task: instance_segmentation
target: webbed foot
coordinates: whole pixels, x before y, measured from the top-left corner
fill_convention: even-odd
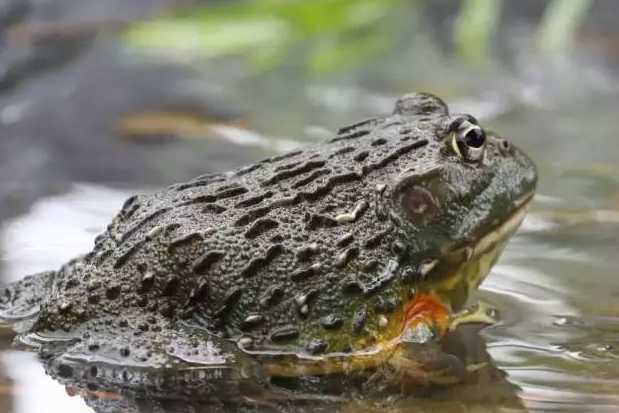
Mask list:
[[[449,331],[453,331],[461,325],[468,324],[476,324],[493,325],[499,322],[498,311],[490,305],[480,300],[476,305],[471,308],[467,308],[451,316],[449,327]]]
[[[388,389],[397,389],[402,394],[408,394],[424,386],[433,385],[447,385],[459,383],[465,378],[467,371],[462,361],[455,356],[444,352],[437,343],[418,344],[414,343],[401,343],[390,359],[368,379],[363,388],[369,393],[381,393]]]
[[[448,332],[450,320],[448,308],[441,301],[438,297],[430,294],[421,294],[407,305],[404,319],[405,327],[398,341],[380,374],[386,382],[398,385],[403,392],[407,389],[430,384],[451,384],[461,382],[467,373],[462,361],[455,356],[444,351],[441,347],[441,340]]]

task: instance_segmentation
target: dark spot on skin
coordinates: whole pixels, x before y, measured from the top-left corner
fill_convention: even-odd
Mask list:
[[[290,325],[285,326],[274,329],[271,333],[270,336],[271,341],[275,342],[279,342],[292,340],[298,337],[299,333],[298,329]]]
[[[138,291],[139,293],[143,293],[147,292],[153,287],[155,278],[154,273],[150,272],[146,272],[148,273],[143,274],[140,282],[140,286]]]
[[[125,211],[131,207],[137,199],[137,195],[134,195],[130,197],[122,204],[121,211]]]
[[[309,161],[302,165],[296,168],[288,170],[281,171],[277,173],[270,178],[263,182],[263,186],[268,186],[282,181],[286,179],[289,179],[320,168],[324,167],[327,162],[320,160],[318,161]]]
[[[330,157],[330,158],[336,156],[345,154],[351,152],[355,151],[355,147],[353,146],[347,146],[349,147],[344,147],[334,152]]]
[[[362,151],[355,155],[353,159],[358,162],[362,162],[363,161],[369,156],[369,152],[367,151]]]
[[[71,378],[73,375],[73,368],[68,365],[64,364],[60,364],[57,369],[57,373],[59,377],[64,378]]]
[[[362,283],[357,280],[348,280],[350,281],[346,281],[343,285],[343,291],[345,294],[354,295],[362,294],[364,293],[364,289]]]
[[[286,238],[281,234],[276,234],[270,238],[270,242],[272,243],[279,244],[285,241]]]
[[[220,214],[226,211],[226,208],[216,204],[209,204],[202,208],[201,212],[203,213],[210,214]]]
[[[249,261],[247,265],[241,270],[241,275],[244,277],[252,277],[265,268],[273,261],[284,252],[284,248],[279,244],[275,244],[268,248],[264,257],[257,257]]]
[[[267,219],[262,219],[255,222],[248,230],[245,234],[245,237],[249,239],[253,239],[269,231],[276,229],[280,225],[275,219],[265,218]]]
[[[209,251],[199,257],[193,262],[192,267],[193,272],[197,274],[205,274],[211,269],[214,264],[224,257],[224,253],[221,251]]]
[[[354,242],[354,237],[352,233],[347,233],[342,236],[336,240],[336,245],[341,248],[343,248],[349,245],[353,240]]]
[[[177,291],[180,284],[180,280],[175,276],[171,276],[167,281],[163,289],[162,294],[165,296],[173,296],[176,292]]]
[[[168,225],[167,225],[164,230],[164,235],[167,236],[168,236],[181,227],[181,225],[177,223],[173,223]]]
[[[297,166],[301,163],[301,161],[297,161],[295,162],[294,162],[282,165],[279,166],[274,169],[274,172],[278,172],[284,170],[288,170],[293,168]]]
[[[208,295],[208,291],[209,287],[207,282],[205,281],[196,288],[193,289],[190,295],[190,299],[195,302],[198,301],[205,300]]]
[[[284,290],[283,285],[277,284],[268,287],[261,296],[259,300],[260,305],[264,307],[269,307],[274,305],[281,301],[284,294]]]
[[[322,176],[328,175],[333,171],[326,169],[320,169],[313,172],[306,177],[299,179],[292,184],[290,188],[296,189],[307,185],[318,179],[318,178]]]
[[[171,317],[172,316],[174,312],[174,308],[169,304],[164,304],[160,307],[159,311],[161,315],[167,318]]]
[[[114,285],[109,287],[108,287],[105,294],[107,299],[110,300],[114,300],[118,298],[120,294],[121,290],[119,285]]]
[[[328,142],[332,143],[337,142],[343,140],[349,140],[358,138],[369,134],[371,132],[368,130],[362,129],[360,130],[354,131],[346,134],[342,133],[338,136],[330,141]]]
[[[410,144],[399,147],[389,154],[373,163],[364,165],[362,168],[363,175],[366,175],[375,170],[379,170],[385,167],[411,151],[418,149],[428,144],[430,142],[426,139],[422,139],[414,142]]]
[[[387,140],[383,138],[381,138],[374,140],[371,144],[371,146],[379,146],[383,145],[387,143]]]
[[[366,131],[370,129],[381,120],[374,118],[370,118],[346,126],[340,127],[337,132],[338,135],[343,135],[348,133],[353,130],[358,129],[366,130]]]
[[[238,188],[233,188],[224,190],[217,193],[216,197],[218,200],[235,197],[246,193],[250,191],[246,188],[242,187],[236,187]]]
[[[199,242],[203,240],[202,234],[198,233],[188,233],[190,234],[185,234],[175,239],[170,242],[169,247],[171,249],[177,248],[194,242]]]
[[[249,198],[246,199],[238,202],[235,206],[235,208],[240,209],[245,208],[256,205],[260,203],[264,200],[273,196],[273,192],[269,191],[266,192],[260,195]]]

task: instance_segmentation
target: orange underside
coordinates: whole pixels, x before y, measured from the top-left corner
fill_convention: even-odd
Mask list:
[[[444,335],[447,331],[449,327],[449,309],[435,295],[425,293],[417,295],[406,304],[402,326],[402,330],[408,327],[413,327],[419,324],[424,323],[434,328],[440,336]]]
[[[287,361],[280,360],[273,363],[265,363],[263,367],[266,375],[285,377],[293,377],[315,375],[322,375],[371,369],[396,359],[405,365],[409,375],[420,372],[418,363],[413,359],[408,359],[404,357],[393,357],[400,343],[400,334],[407,328],[413,328],[421,324],[426,324],[440,337],[447,333],[450,319],[449,310],[440,300],[437,296],[430,294],[418,294],[406,304],[403,310],[403,319],[401,327],[393,326],[401,330],[394,335],[378,342],[374,348],[370,348],[352,355],[336,353],[313,359],[292,358]]]

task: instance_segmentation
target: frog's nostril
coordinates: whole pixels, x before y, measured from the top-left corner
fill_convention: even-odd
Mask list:
[[[499,139],[498,144],[500,150],[504,155],[511,154],[513,148],[511,144],[508,140],[504,139],[500,138],[502,139]]]

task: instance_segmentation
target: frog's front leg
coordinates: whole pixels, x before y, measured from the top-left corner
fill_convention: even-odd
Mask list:
[[[449,331],[454,331],[461,325],[472,324],[495,325],[499,320],[497,310],[490,305],[482,301],[480,301],[474,306],[463,310],[451,316],[451,319],[449,325]]]
[[[464,364],[456,357],[443,351],[440,345],[441,340],[449,330],[451,318],[448,308],[434,294],[419,294],[406,306],[403,321],[403,327],[398,344],[394,349],[384,368],[380,373],[389,384],[395,382],[402,388],[423,384],[450,384],[459,382],[464,378],[465,370]]]

